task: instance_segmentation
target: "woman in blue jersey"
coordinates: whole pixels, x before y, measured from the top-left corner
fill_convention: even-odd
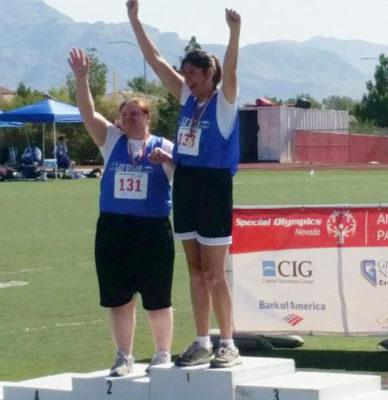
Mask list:
[[[128,16],[139,44],[147,61],[164,84],[175,98],[180,101],[181,107],[173,159],[176,166],[173,191],[174,225],[176,236],[182,240],[189,268],[192,302],[197,336],[192,345],[177,358],[176,365],[185,366],[211,362],[211,367],[230,367],[240,362],[239,353],[232,340],[232,310],[231,297],[225,275],[226,259],[231,238],[232,194],[232,177],[236,171],[239,158],[239,146],[237,94],[237,62],[241,21],[239,14],[232,10],[226,8],[226,21],[229,27],[230,37],[223,63],[223,78],[221,82],[221,69],[217,58],[203,51],[196,50],[186,54],[181,63],[181,74],[175,71],[161,55],[146,33],[138,17],[138,0],[128,0],[127,4]],[[213,307],[220,327],[220,345],[214,355],[209,335],[211,304]],[[170,157],[165,153],[165,160]]]
[[[95,111],[87,76],[90,69],[90,60],[81,49],[70,51],[69,65],[75,74],[77,101],[87,132],[98,147],[104,159],[104,173],[101,181],[100,214],[97,225],[95,249],[96,266],[100,291],[100,302],[103,307],[109,308],[112,334],[117,348],[116,359],[110,372],[110,376],[122,376],[133,371],[134,359],[132,355],[132,348],[136,317],[135,312],[135,293],[141,294],[143,306],[147,311],[156,349],[150,365],[171,362],[170,350],[172,337],[171,287],[173,271],[174,249],[172,234],[168,216],[171,208],[170,183],[173,172],[173,164],[167,161],[159,162],[160,154],[171,154],[173,144],[165,139],[150,134],[150,109],[145,99],[137,98],[123,102],[120,107],[119,128],[112,124],[101,115]]]

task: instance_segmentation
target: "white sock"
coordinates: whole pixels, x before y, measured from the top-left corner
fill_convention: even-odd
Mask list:
[[[225,344],[229,347],[233,349],[235,348],[234,340],[232,339],[220,339],[220,344]]]
[[[210,336],[197,336],[195,340],[197,342],[201,345],[201,347],[208,349],[210,349],[212,346],[210,338]]]

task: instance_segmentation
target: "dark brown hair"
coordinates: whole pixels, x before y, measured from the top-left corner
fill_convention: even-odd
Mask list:
[[[198,68],[202,69],[205,74],[211,69],[213,70],[213,84],[215,89],[222,78],[222,72],[221,68],[220,63],[217,57],[206,52],[202,50],[192,50],[187,53],[184,57],[181,62],[181,71],[183,68],[185,63],[189,63]]]

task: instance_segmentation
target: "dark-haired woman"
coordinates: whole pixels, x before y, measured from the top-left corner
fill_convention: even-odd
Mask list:
[[[147,311],[156,350],[149,366],[171,362],[170,350],[172,337],[171,287],[173,273],[174,247],[169,217],[171,207],[170,184],[174,167],[168,159],[160,160],[160,155],[171,153],[173,144],[167,140],[150,134],[150,107],[144,99],[138,98],[123,102],[120,107],[119,127],[115,126],[95,111],[87,77],[90,69],[90,60],[81,49],[73,49],[70,53],[69,64],[74,73],[76,80],[77,103],[83,118],[87,132],[98,147],[104,159],[104,172],[101,182],[100,205],[100,215],[98,219],[95,246],[95,259],[100,291],[100,305],[109,308],[112,335],[116,345],[116,357],[109,376],[123,376],[132,372],[134,361],[132,354],[133,340],[136,318],[136,293],[141,294],[143,306]]]
[[[239,139],[237,113],[237,62],[241,21],[239,14],[232,10],[226,8],[226,21],[229,27],[230,37],[223,63],[223,76],[221,82],[221,69],[217,58],[203,51],[193,51],[186,54],[181,64],[182,75],[178,74],[165,60],[146,34],[142,25],[138,18],[138,0],[129,0],[127,3],[128,15],[139,44],[147,61],[164,84],[175,98],[180,101],[181,109],[173,155],[175,166],[173,193],[174,225],[176,237],[182,239],[190,274],[192,303],[197,335],[192,345],[177,358],[176,365],[185,366],[208,363],[213,367],[230,367],[240,362],[239,352],[232,339],[232,306],[230,293],[225,276],[226,260],[231,239],[232,194],[232,177],[237,169],[239,154]],[[214,354],[209,334],[211,304],[213,306],[220,329],[220,345]]]

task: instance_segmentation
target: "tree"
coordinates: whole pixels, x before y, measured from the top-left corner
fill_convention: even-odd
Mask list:
[[[16,90],[16,96],[14,100],[13,101],[12,108],[15,108],[34,103],[41,100],[44,96],[45,95],[41,92],[37,90],[33,90],[33,89],[27,86],[22,82],[20,82]]]
[[[156,96],[160,96],[165,94],[165,90],[161,83],[157,81],[148,81],[146,82],[144,77],[135,77],[127,82],[128,87],[132,89],[133,91],[137,92]]]
[[[388,57],[383,54],[379,55],[379,63],[376,67],[374,77],[374,83],[371,81],[367,81],[366,84],[367,93],[362,96],[361,103],[355,107],[355,116],[362,121],[370,121],[374,123],[379,127],[388,127]]]
[[[48,93],[49,93],[54,99],[65,103],[69,103],[71,101],[69,95],[69,91],[67,86],[62,86],[58,88],[53,87],[51,88],[50,89]]]
[[[196,36],[192,36],[188,44],[184,49],[185,54],[189,52],[189,51],[196,50],[201,50],[202,47],[201,46],[196,40]]]
[[[296,96],[296,98],[291,98],[287,99],[284,103],[288,105],[294,105],[296,104],[298,100],[306,100],[311,103],[311,108],[320,109],[322,109],[322,104],[317,100],[307,93],[301,93]]]
[[[160,100],[158,108],[159,117],[155,129],[158,133],[165,137],[169,139],[173,139],[175,135],[177,126],[178,116],[179,118],[180,107],[179,103],[171,94],[166,91],[166,96]]]
[[[322,100],[322,103],[325,109],[332,110],[348,111],[351,113],[353,113],[355,105],[357,104],[357,102],[351,98],[346,96],[341,96],[333,95],[328,97],[327,97]]]
[[[92,48],[87,48],[86,52],[90,59],[91,65],[90,64],[89,81],[90,91],[95,102],[98,103],[105,94],[106,93],[107,77],[108,68],[106,64],[102,62],[100,62],[96,54],[98,49]],[[76,102],[76,98],[75,79],[73,73],[69,73],[66,77],[66,83],[68,88],[70,100],[75,104]]]

